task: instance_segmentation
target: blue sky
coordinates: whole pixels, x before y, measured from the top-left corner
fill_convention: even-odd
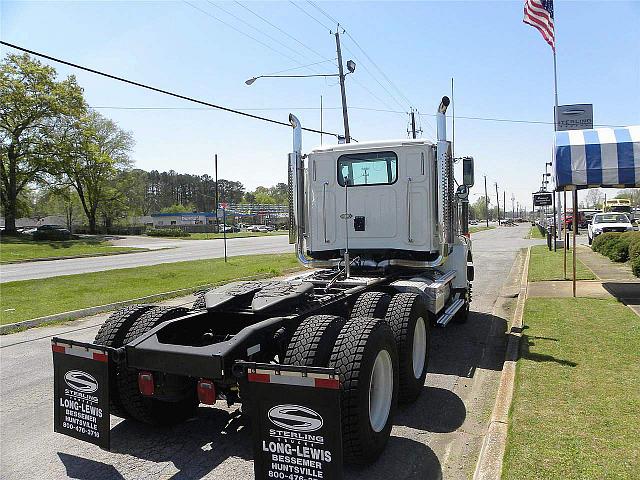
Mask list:
[[[451,77],[455,77],[456,155],[473,155],[476,160],[477,185],[472,192],[481,194],[482,175],[521,202],[529,204],[531,192],[538,189],[545,162],[550,158],[553,126],[461,119],[465,116],[545,121],[553,122],[553,77],[551,49],[535,29],[522,23],[522,1],[474,2],[318,2],[319,6],[342,25],[375,63],[374,66],[348,35],[343,35],[343,60],[355,59],[357,71],[346,79],[351,133],[358,140],[406,137],[409,107],[417,108],[425,138],[435,136],[433,114],[442,95],[450,93]],[[233,2],[191,0],[187,2],[0,2],[0,36],[6,41],[148,84],[237,109],[268,109],[254,113],[285,121],[290,110],[308,127],[320,127],[319,101],[324,96],[324,130],[342,132],[339,89],[335,79],[261,79],[246,87],[246,78],[335,58],[335,39],[326,31],[336,25],[309,3],[271,2],[240,2],[299,41],[303,46]],[[219,111],[192,109],[198,106],[58,65],[54,65],[61,76],[75,73],[90,105],[97,107],[170,107],[164,110],[99,109],[135,135],[136,145],[132,158],[139,168],[213,174],[213,153],[220,155],[219,176],[242,181],[249,189],[286,180],[286,154],[291,146],[291,130]],[[640,123],[640,2],[555,2],[560,103],[593,103],[595,124],[627,125]],[[289,73],[335,72],[335,63],[329,62]],[[303,146],[306,151],[320,143],[319,134],[305,134]],[[378,72],[377,65],[391,81],[392,85]],[[224,20],[226,25],[199,10]],[[262,43],[241,34],[239,29]]]

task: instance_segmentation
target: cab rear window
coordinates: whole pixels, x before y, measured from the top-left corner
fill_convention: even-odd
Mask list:
[[[340,186],[354,186],[377,185],[389,185],[395,183],[397,179],[397,155],[393,152],[367,152],[369,153],[347,154],[343,155],[338,158],[337,167],[338,182]]]

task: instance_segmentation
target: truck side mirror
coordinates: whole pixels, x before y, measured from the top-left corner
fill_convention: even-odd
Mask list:
[[[471,188],[474,184],[474,161],[473,157],[463,157],[463,185]]]

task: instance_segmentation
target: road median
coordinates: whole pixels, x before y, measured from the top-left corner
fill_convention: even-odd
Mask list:
[[[3,283],[0,324],[5,325],[28,321],[42,323],[73,317],[77,318],[120,306],[121,302],[155,301],[148,298],[160,295],[164,298],[185,294],[207,285],[224,283],[244,278],[277,276],[299,267],[294,254],[275,254],[271,255],[254,255],[233,257],[226,263],[221,259],[201,260],[106,271],[22,281]],[[95,307],[103,310],[92,311]]]

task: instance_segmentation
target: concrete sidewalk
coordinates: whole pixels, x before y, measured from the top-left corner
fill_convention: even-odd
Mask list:
[[[640,278],[634,276],[629,266],[625,263],[616,263],[584,246],[578,246],[577,257],[594,273],[598,280],[594,281],[576,281],[576,296],[583,298],[598,298],[602,299],[615,298],[622,303],[628,306],[640,317]],[[568,280],[563,281],[552,281],[530,282],[528,286],[528,297],[565,298],[570,298],[573,294],[572,282]]]

